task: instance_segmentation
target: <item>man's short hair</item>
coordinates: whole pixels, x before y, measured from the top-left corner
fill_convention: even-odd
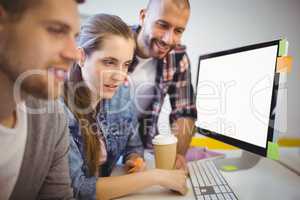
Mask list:
[[[186,8],[190,10],[190,4],[189,0],[171,0],[172,4],[173,3],[178,7],[182,9]],[[149,0],[148,3],[147,8],[148,10],[153,3],[157,3],[159,1],[164,1],[162,0]]]
[[[44,0],[0,0],[0,5],[3,7],[5,11],[14,16],[18,17],[22,15],[28,8],[31,8],[38,5]],[[78,3],[82,3],[86,0],[73,0],[76,1]]]

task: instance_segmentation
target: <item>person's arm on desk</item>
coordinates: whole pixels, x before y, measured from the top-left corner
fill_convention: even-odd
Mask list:
[[[159,185],[168,189],[174,190],[178,192],[183,195],[185,195],[187,191],[185,171],[181,170],[166,170],[154,169],[152,170],[120,176],[110,177],[103,177],[99,179],[96,184],[96,200],[105,200],[123,196],[139,191],[151,186]]]
[[[177,65],[179,70],[174,74],[174,80],[176,83],[171,86],[170,91],[170,100],[172,111],[170,117],[172,125],[172,133],[178,138],[177,153],[178,153],[176,158],[175,167],[177,169],[184,169],[187,173],[187,167],[185,159],[185,155],[188,149],[193,135],[194,125],[195,120],[197,117],[197,113],[195,104],[194,93],[193,87],[191,81],[191,70],[190,63],[188,57],[185,52],[184,55],[180,61]],[[175,54],[175,57],[179,56],[182,54]]]
[[[175,164],[175,168],[178,169],[182,169],[186,171],[187,171],[187,167],[185,157],[185,155],[189,147],[193,134],[194,120],[191,118],[180,118],[173,123],[172,130],[172,131],[177,138],[178,139],[177,148],[177,155]]]

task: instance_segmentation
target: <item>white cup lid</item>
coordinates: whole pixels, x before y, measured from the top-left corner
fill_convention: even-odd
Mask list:
[[[152,141],[153,144],[156,145],[165,145],[170,144],[177,143],[177,139],[174,135],[170,134],[161,134],[156,136],[155,136]]]

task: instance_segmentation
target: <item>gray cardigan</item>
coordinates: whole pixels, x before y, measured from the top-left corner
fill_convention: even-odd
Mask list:
[[[56,101],[48,102],[37,100],[29,97],[26,101],[28,116],[28,133],[24,156],[18,178],[14,190],[10,197],[11,200],[19,200],[24,199],[28,200],[41,199],[72,199],[73,193],[70,182],[68,161],[69,139],[68,129],[62,106]],[[39,111],[43,114],[32,114],[28,108],[35,109],[44,109]]]

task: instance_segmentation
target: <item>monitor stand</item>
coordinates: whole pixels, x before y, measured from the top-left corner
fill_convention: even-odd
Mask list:
[[[241,157],[233,158],[225,158],[213,160],[217,168],[220,170],[228,172],[229,171],[233,171],[244,170],[249,169],[255,166],[259,161],[261,157],[257,155],[247,151],[242,150],[242,154]]]

